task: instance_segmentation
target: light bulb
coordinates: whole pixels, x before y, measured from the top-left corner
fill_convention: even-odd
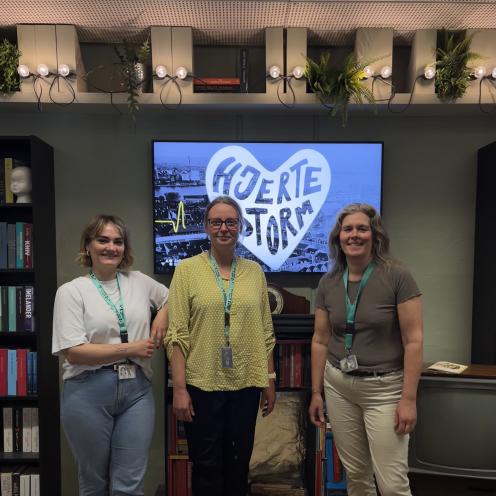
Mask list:
[[[27,65],[21,64],[20,66],[19,64],[17,71],[19,75],[21,78],[25,78],[29,77],[30,73],[29,67]]]
[[[424,75],[425,79],[430,80],[434,78],[436,73],[436,71],[434,67],[430,65],[424,67]]]
[[[164,79],[167,75],[167,68],[163,65],[157,65],[155,69],[156,76],[160,79]]]
[[[58,74],[63,77],[65,77],[69,76],[70,72],[70,69],[68,65],[63,63],[58,65]]]
[[[363,70],[365,79],[367,79],[373,76],[374,74],[374,69],[370,66],[368,65],[363,68]]]
[[[486,68],[483,66],[479,66],[475,68],[473,74],[477,79],[481,79],[485,76],[486,72]]]
[[[181,66],[176,69],[176,73],[175,73],[177,78],[183,80],[187,77],[188,73],[187,69],[185,67]]]
[[[292,72],[294,78],[299,79],[300,79],[303,77],[304,73],[304,68],[301,66],[295,66]]]
[[[392,74],[392,70],[391,66],[385,65],[387,66],[383,66],[380,71],[380,74],[383,79],[388,79]]]
[[[495,66],[492,70],[491,75],[492,78],[495,79],[496,79],[496,68]]]
[[[45,64],[38,64],[37,69],[37,73],[41,76],[45,77],[48,76],[49,72],[48,66]]]
[[[279,77],[281,73],[281,69],[276,65],[274,65],[269,68],[269,74],[271,78],[275,79]]]

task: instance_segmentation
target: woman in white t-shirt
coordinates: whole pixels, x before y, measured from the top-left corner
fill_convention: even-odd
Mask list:
[[[127,228],[120,218],[110,215],[97,215],[86,225],[81,237],[81,251],[77,259],[82,266],[90,268],[88,274],[62,285],[57,291],[54,310],[52,353],[65,357],[63,365],[64,386],[61,407],[61,420],[68,441],[78,464],[80,495],[104,496],[113,495],[144,495],[143,483],[153,431],[155,410],[151,384],[151,357],[162,341],[168,324],[167,308],[168,288],[138,271],[127,271],[133,261]],[[151,311],[157,311],[156,316],[151,324]]]

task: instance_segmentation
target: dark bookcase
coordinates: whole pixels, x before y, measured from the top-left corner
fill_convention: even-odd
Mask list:
[[[4,174],[4,158],[8,157],[14,159],[14,163],[31,167],[32,188],[30,204],[0,203],[0,222],[11,224],[22,222],[32,224],[31,252],[33,263],[33,269],[0,269],[0,286],[32,286],[34,290],[34,332],[26,332],[17,328],[15,332],[3,329],[0,333],[0,348],[13,349],[27,349],[37,352],[37,363],[34,372],[37,384],[37,394],[29,394],[24,396],[8,395],[0,396],[0,406],[2,410],[6,407],[38,408],[39,438],[39,453],[8,452],[0,451],[0,465],[4,472],[13,470],[21,464],[37,470],[40,475],[40,496],[61,496],[60,455],[59,375],[58,360],[51,353],[52,318],[54,297],[57,288],[54,191],[53,148],[34,136],[22,137],[0,137],[0,165]],[[9,187],[4,178],[2,188]]]

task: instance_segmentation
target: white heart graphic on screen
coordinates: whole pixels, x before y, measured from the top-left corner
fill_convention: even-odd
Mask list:
[[[331,182],[331,173],[329,163],[321,153],[308,148],[300,150],[294,154],[274,171],[267,170],[248,150],[241,146],[231,145],[218,150],[211,158],[206,169],[206,188],[210,201],[220,195],[227,195],[233,198],[240,204],[245,218],[251,226],[241,241],[244,246],[273,270],[278,270],[295,249],[312,224],[327,196]]]

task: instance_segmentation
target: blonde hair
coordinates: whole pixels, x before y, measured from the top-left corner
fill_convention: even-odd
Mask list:
[[[123,220],[119,216],[104,214],[98,214],[87,223],[82,232],[80,242],[80,251],[75,259],[82,267],[92,267],[92,261],[87,248],[88,244],[94,239],[101,234],[106,225],[113,224],[119,232],[124,242],[124,256],[118,268],[124,269],[130,267],[134,261],[134,257],[130,243],[130,239],[128,230]]]
[[[383,225],[380,214],[370,205],[362,203],[352,203],[343,208],[339,213],[337,217],[336,222],[329,235],[328,241],[330,262],[334,265],[331,271],[331,275],[338,277],[342,275],[347,265],[346,257],[341,248],[340,241],[340,234],[344,218],[349,215],[356,213],[364,213],[369,219],[372,235],[372,255],[375,262],[387,266],[391,264],[393,260],[389,253],[389,249],[390,243],[388,235]]]

